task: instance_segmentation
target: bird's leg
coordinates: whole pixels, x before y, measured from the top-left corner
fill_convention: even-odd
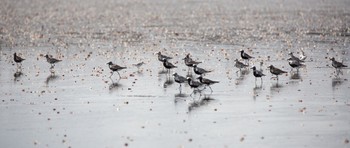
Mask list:
[[[210,85],[207,86],[210,88],[212,94],[213,91],[211,87],[210,86]]]
[[[111,70],[111,75],[108,77],[111,78],[114,72],[112,71]]]
[[[121,79],[120,73],[117,71],[118,75],[119,75],[119,79]]]

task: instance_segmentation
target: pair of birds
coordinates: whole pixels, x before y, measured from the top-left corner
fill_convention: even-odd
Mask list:
[[[46,59],[49,64],[51,64],[51,68],[52,68],[54,67],[56,63],[63,61],[52,57],[52,55],[47,55],[49,54],[45,55]],[[17,65],[17,67],[22,65],[22,61],[26,60],[25,59],[17,55],[16,51],[14,54],[14,60]]]
[[[196,79],[199,79],[199,83],[198,81],[191,80],[193,79],[189,77],[186,78],[182,76],[177,74],[178,73],[174,73],[173,75],[174,77],[174,81],[180,84],[180,90],[182,86],[182,82],[183,83],[187,82],[189,86],[195,90],[195,89],[199,90],[199,87],[203,85],[208,86],[211,90],[211,92],[213,92],[212,88],[209,86],[216,83],[219,83],[219,81],[215,81],[205,78],[204,78],[201,76],[200,76]]]

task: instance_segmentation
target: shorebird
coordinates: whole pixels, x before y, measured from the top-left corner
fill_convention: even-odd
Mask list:
[[[168,61],[166,58],[163,62],[163,66],[167,69],[169,74],[170,74],[170,69],[176,68],[178,67],[169,62]]]
[[[289,65],[292,67],[291,72],[293,69],[294,68],[298,69],[297,70],[298,73],[300,67],[305,65],[303,64],[298,60],[292,59],[294,58],[289,58],[288,61]]]
[[[215,81],[208,79],[204,78],[201,76],[200,76],[196,79],[200,79],[198,80],[203,84],[207,86],[211,89],[211,92],[213,92],[212,88],[209,86],[216,83],[219,83],[219,81]]]
[[[332,61],[332,66],[338,71],[342,70],[340,69],[348,66],[345,65],[341,62],[336,61],[334,57],[333,57],[329,59]]]
[[[291,59],[296,61],[300,63],[306,62],[303,60],[299,59],[299,58],[294,56],[293,53],[294,52],[289,52],[288,56],[289,54],[291,58]]]
[[[195,61],[191,58],[188,56],[191,54],[187,54],[185,58],[183,59],[185,63],[185,65],[189,67],[189,70],[187,71],[190,71],[190,68],[193,67],[195,67],[193,66],[201,63],[203,62]]]
[[[111,71],[111,75],[108,77],[112,77],[112,76],[116,70],[117,74],[118,73],[120,79],[121,77],[118,71],[124,69],[126,69],[126,67],[123,67],[116,64],[113,64],[111,61],[107,63],[109,67],[109,68]]]
[[[253,69],[253,74],[255,77],[255,81],[256,83],[256,78],[259,77],[261,78],[261,84],[262,82],[262,76],[264,76],[266,75],[261,72],[262,71],[257,70],[255,66],[254,66],[250,69]]]
[[[63,61],[52,57],[52,55],[47,55],[49,54],[45,55],[46,59],[49,64],[51,64],[51,68],[54,68],[56,62],[57,63]]]
[[[196,88],[199,92],[200,91],[198,87],[199,87],[203,84],[197,81],[193,81],[190,77],[187,77],[187,81],[190,87],[193,88],[193,91],[190,96],[194,93],[194,92]]]
[[[136,64],[133,64],[133,66],[137,67],[139,69],[142,65],[146,64],[144,62],[140,62]]]
[[[241,62],[237,59],[235,59],[235,67],[239,68],[239,70],[235,72],[237,73],[237,72],[241,71],[242,68],[246,68],[249,66]]]
[[[187,79],[186,78],[182,76],[177,74],[178,73],[173,73],[174,79],[174,81],[180,84],[179,90],[180,88],[181,90],[182,84],[183,83],[187,82]]]
[[[271,65],[267,68],[270,68],[270,71],[274,76],[275,74],[278,81],[278,75],[280,75],[284,73],[288,73],[287,72],[275,67],[272,65]],[[273,78],[272,76],[271,79]]]
[[[244,52],[244,50],[240,50],[241,56],[242,59],[247,60],[248,65],[249,65],[249,61],[251,58],[255,58],[251,56]]]
[[[158,60],[161,62],[165,62],[163,61],[171,59],[173,58],[165,55],[162,55],[161,52],[158,52],[157,54],[158,56]]]
[[[305,60],[307,57],[302,49],[301,51],[300,49],[301,52],[299,56],[299,58],[301,61],[305,61]]]
[[[18,68],[19,65],[19,63],[21,67],[22,63],[21,62],[25,60],[25,59],[17,55],[15,51],[14,56],[14,60],[17,65]]]
[[[198,75],[199,75],[205,74],[213,71],[210,70],[206,70],[202,68],[200,68],[196,65],[192,66],[194,67],[194,72]]]

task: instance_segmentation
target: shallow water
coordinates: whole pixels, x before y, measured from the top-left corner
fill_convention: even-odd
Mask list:
[[[328,57],[334,57],[349,66],[349,2],[344,0],[330,1],[254,1],[137,1],[107,1],[101,2],[89,0],[83,2],[74,0],[64,2],[58,1],[34,1],[3,1],[0,7],[0,70],[0,118],[0,143],[7,147],[194,147],[349,147],[350,132],[349,69],[343,69],[340,75],[336,76]],[[179,67],[173,71],[185,76],[189,72],[182,59],[189,52],[194,59],[204,62],[199,67],[215,70],[204,77],[221,82],[212,86],[213,94],[209,89],[190,95],[192,91],[188,85],[183,85],[181,91],[171,76],[164,74],[163,67],[154,53],[159,51],[174,58],[170,61]],[[255,80],[250,69],[237,72],[233,61],[240,58],[239,52],[242,48],[256,58],[249,62],[260,70],[260,62],[263,61],[262,69],[266,75],[261,83],[260,79]],[[306,67],[300,69],[299,73],[291,72],[287,60],[289,51],[298,55],[301,49],[307,54]],[[117,72],[109,79],[110,71],[106,63],[110,61],[129,68],[120,72],[122,78],[119,80]],[[279,81],[271,79],[271,75],[267,67],[271,64],[290,73],[279,76]],[[53,75],[44,55],[48,53],[63,60],[55,66]],[[15,51],[25,58],[20,73],[17,69],[12,56]],[[141,61],[147,63],[139,69],[131,65]]]

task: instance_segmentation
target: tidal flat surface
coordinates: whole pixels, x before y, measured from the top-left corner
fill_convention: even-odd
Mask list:
[[[5,147],[107,147],[250,147],[284,148],[308,147],[326,148],[331,147],[345,148],[350,147],[350,97],[349,68],[344,68],[338,76],[329,59],[331,56],[349,66],[350,36],[350,0],[323,1],[315,0],[233,0],[202,1],[188,0],[173,1],[153,0],[108,0],[104,1],[90,0],[47,1],[33,0],[20,1],[2,0],[0,8],[0,144]],[[192,89],[185,83],[180,89],[171,74],[175,72],[184,76],[198,77],[184,63],[183,58],[189,53],[194,60],[203,62],[197,66],[214,71],[203,77],[221,82],[211,86],[213,93],[208,89],[192,94]],[[241,71],[234,66],[234,59],[242,61],[239,50],[244,50],[255,58],[249,61],[250,67],[254,65],[264,73],[263,82],[259,79],[255,80],[252,70],[248,68]],[[299,55],[302,50],[306,53],[305,67],[301,68],[297,74],[288,64],[289,52]],[[171,70],[170,75],[166,74],[155,53],[159,51],[174,58],[169,61],[178,67]],[[267,68],[270,64],[289,72],[279,76],[279,80],[271,79],[272,75]],[[121,79],[116,72],[110,79],[109,61],[128,68],[120,71]],[[50,54],[61,60],[52,71],[44,56]],[[14,51],[26,59],[19,70],[13,60]],[[132,65],[143,61],[145,64],[138,69]]]

